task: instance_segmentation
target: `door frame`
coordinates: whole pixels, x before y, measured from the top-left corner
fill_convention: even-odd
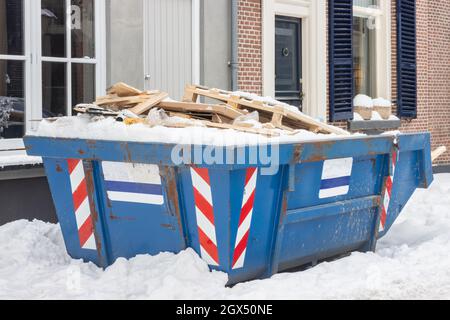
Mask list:
[[[192,60],[191,64],[192,70],[192,84],[200,84],[201,64],[201,40],[200,36],[201,26],[201,11],[200,0],[184,0],[187,1],[191,1],[192,15],[192,23],[191,27],[192,37]],[[144,74],[141,76],[145,77],[145,73],[149,70],[149,53],[147,48],[149,48],[148,39],[149,26],[148,7],[148,0],[143,0],[143,19],[144,23],[143,40],[143,56]],[[148,85],[144,79],[144,87],[147,89],[151,89],[146,87]]]
[[[326,16],[327,0],[263,0],[263,64],[263,94],[266,96],[275,96],[275,66],[274,62],[275,46],[275,16],[277,15],[293,17],[302,19],[302,62],[303,90],[304,94],[303,103],[303,110],[306,114],[326,122],[327,104],[327,25]]]

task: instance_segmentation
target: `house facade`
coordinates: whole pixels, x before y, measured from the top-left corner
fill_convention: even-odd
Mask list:
[[[36,160],[26,158],[22,138],[28,131],[34,129],[42,118],[72,114],[72,106],[82,102],[89,102],[104,94],[107,87],[121,80],[141,89],[159,89],[169,92],[172,98],[181,99],[185,84],[200,83],[210,87],[246,91],[273,97],[297,106],[311,116],[345,127],[353,115],[353,97],[359,93],[394,101],[394,113],[402,120],[401,131],[431,131],[434,146],[446,145],[450,150],[450,0],[140,0],[0,0],[0,200],[1,206],[0,223],[19,218],[36,218],[54,221],[54,212],[43,168]],[[449,152],[439,159],[438,164],[448,169],[450,157]]]
[[[450,143],[450,0],[444,0],[341,0],[241,0],[239,4],[239,86],[241,90],[253,91],[265,95],[278,96],[276,80],[273,75],[278,73],[275,56],[284,54],[277,46],[278,32],[283,32],[277,20],[287,17],[297,19],[301,26],[301,54],[297,60],[304,66],[300,79],[303,95],[303,112],[344,127],[353,116],[351,100],[356,94],[364,94],[374,97],[381,97],[392,101],[394,105],[393,113],[402,119],[401,132],[431,131],[433,148],[444,145],[449,149]],[[436,163],[441,166],[448,166],[450,162],[450,153],[446,152]]]

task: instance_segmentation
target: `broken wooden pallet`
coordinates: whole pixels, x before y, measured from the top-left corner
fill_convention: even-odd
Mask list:
[[[124,83],[123,82],[119,82],[110,87],[107,91],[108,94],[114,94],[118,96],[119,97],[125,97],[141,95],[143,92],[140,90]]]
[[[204,104],[189,102],[163,101],[156,106],[165,110],[178,112],[180,113],[184,113],[188,112],[193,113],[210,114],[212,118],[215,115],[221,116],[229,119],[233,120],[241,116],[246,114],[245,112],[229,107],[231,106],[224,105]]]
[[[228,105],[237,109],[250,109],[250,111],[257,111],[261,114],[262,118],[269,118],[271,123],[277,128],[284,129],[304,129],[312,131],[316,133],[320,133],[344,135],[349,135],[350,133],[340,128],[320,122],[300,112],[296,112],[287,108],[281,104],[273,104],[262,101],[253,100],[242,96],[236,95],[231,92],[223,90],[209,88],[201,86],[188,85],[185,89],[185,93],[183,99],[184,102],[197,102],[199,96],[206,97],[225,102]]]
[[[129,110],[137,115],[140,115],[148,111],[153,107],[157,105],[161,102],[168,97],[168,94],[164,92],[160,92],[160,93],[150,96],[150,98],[145,101],[142,102],[134,107],[129,109]]]
[[[100,107],[104,107],[112,110],[117,111],[128,108],[129,110],[137,115],[143,114],[159,103],[163,100],[168,97],[167,93],[156,91],[150,92],[145,92],[135,96],[120,97],[115,94],[110,94],[107,96],[97,98],[94,104]]]

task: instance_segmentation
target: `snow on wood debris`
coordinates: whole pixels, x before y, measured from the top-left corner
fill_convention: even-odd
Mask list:
[[[175,101],[169,98],[169,94],[157,90],[153,91],[142,91],[120,82],[108,89],[106,96],[97,98],[92,104],[84,104],[76,106],[74,110],[79,113],[84,113],[92,115],[102,115],[108,117],[114,117],[128,125],[142,124],[150,126],[159,125],[176,128],[182,128],[194,126],[223,129],[228,129],[271,137],[283,135],[296,135],[301,129],[317,134],[350,135],[346,130],[320,122],[304,114],[294,107],[279,102],[270,98],[265,98],[242,92],[232,92],[223,90],[191,85],[186,86],[185,93],[182,101]],[[163,117],[165,121],[155,122],[155,110],[160,110],[168,117]],[[199,103],[200,96],[216,101],[216,103]]]

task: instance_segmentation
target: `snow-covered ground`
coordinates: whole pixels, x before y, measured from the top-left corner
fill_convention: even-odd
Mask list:
[[[225,288],[226,276],[218,272],[210,273],[206,265],[191,249],[177,255],[166,253],[155,256],[139,256],[129,261],[120,260],[104,271],[93,265],[70,259],[66,254],[59,226],[36,221],[32,222],[19,221],[0,227],[0,299],[138,299],[341,299],[450,299],[450,174],[436,175],[436,179],[430,190],[418,190],[389,234],[379,242],[376,253],[355,253],[348,257],[329,263],[323,263],[304,272],[278,274],[270,279],[240,284],[231,289]]]

